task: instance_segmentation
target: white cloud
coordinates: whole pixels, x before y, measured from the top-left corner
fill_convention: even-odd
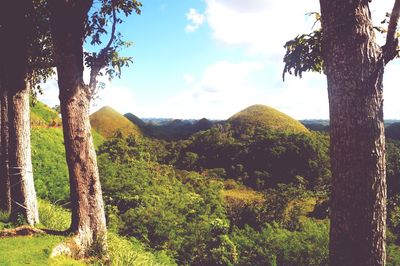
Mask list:
[[[43,93],[42,95],[38,95],[38,100],[41,101],[51,107],[53,107],[57,105],[60,105],[59,98],[59,91],[57,81],[55,77],[41,85]]]
[[[119,112],[119,113],[124,114],[130,112],[135,112],[134,104],[135,102],[135,96],[133,90],[130,88],[122,86],[115,86],[111,84],[107,84],[105,89],[99,91],[98,95],[98,99],[93,102],[91,108],[91,113],[95,111],[104,106],[110,106]]]
[[[254,0],[250,1],[232,0],[206,0],[206,14],[208,23],[212,30],[215,39],[229,45],[235,45],[244,46],[251,54],[262,54],[271,57],[277,58],[282,56],[284,52],[283,46],[286,41],[296,36],[297,34],[310,31],[313,24],[313,19],[304,15],[309,12],[319,11],[318,1],[300,0],[282,0],[278,1],[266,0]]]
[[[226,118],[238,111],[238,105],[243,108],[254,103],[254,95],[258,90],[248,82],[248,78],[255,73],[264,69],[264,65],[257,62],[245,62],[233,63],[226,61],[219,61],[205,69],[200,81],[194,83],[182,93],[172,96],[155,109],[151,110],[156,114],[164,113],[164,116],[179,118],[200,118],[204,117],[211,118]]]
[[[205,15],[200,13],[195,9],[191,7],[186,15],[187,20],[189,20],[189,24],[186,27],[186,32],[193,32],[195,31],[204,23],[205,19]]]
[[[190,74],[186,74],[183,76],[183,80],[184,79],[186,83],[190,84],[194,82],[194,76]]]

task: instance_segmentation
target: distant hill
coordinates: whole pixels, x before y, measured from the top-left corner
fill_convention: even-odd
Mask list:
[[[166,121],[160,123],[156,123],[150,122],[145,125],[145,131],[148,136],[161,139],[168,140],[174,140],[185,139],[198,132],[210,129],[215,123],[215,122],[204,118],[199,120],[183,120],[177,119]]]
[[[123,115],[130,121],[141,129],[144,135],[154,138],[166,140],[176,140],[185,139],[198,132],[201,131],[210,129],[216,122],[203,118],[199,120],[192,119],[188,119],[180,120],[182,119],[160,118],[146,118],[142,119],[131,113]]]
[[[114,135],[116,131],[120,130],[124,136],[134,135],[137,136],[142,136],[142,132],[138,125],[133,123],[125,117],[112,108],[107,106],[106,106],[96,111],[98,112],[93,113],[90,117],[91,126],[104,137],[108,138]]]
[[[304,126],[310,130],[322,132],[329,132],[329,120],[321,119],[307,119],[305,120],[300,120],[300,121]]]
[[[31,103],[30,109],[30,113],[31,125],[33,127],[56,127],[61,126],[62,123],[58,113],[54,110],[48,106],[41,102],[38,101],[34,103]]]
[[[299,132],[309,132],[309,130],[302,124],[298,121],[287,115],[271,107],[263,105],[253,105],[237,113],[227,120],[228,122],[234,126],[240,128],[248,128],[256,126],[260,126],[266,128],[274,130],[282,131]]]
[[[139,128],[143,130],[145,128],[146,124],[144,121],[135,115],[131,113],[127,113],[123,115],[125,116],[123,117],[125,117],[134,124],[138,126]]]
[[[392,123],[386,126],[385,129],[385,133],[386,137],[392,139],[396,140],[400,140],[400,123],[396,122],[398,123]]]

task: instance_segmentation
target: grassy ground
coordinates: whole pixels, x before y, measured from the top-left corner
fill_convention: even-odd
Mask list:
[[[66,257],[60,257],[49,259],[54,247],[59,244],[66,241],[68,237],[49,235],[44,234],[31,237],[0,238],[0,266],[15,266],[24,265],[43,266],[47,265],[56,266],[64,266],[69,265],[73,266],[80,265],[92,265],[97,266],[104,265],[102,262],[94,259],[86,263],[81,261],[77,261]],[[111,265],[116,266],[125,266],[136,265],[140,266],[167,265],[177,265],[168,255],[163,252],[152,252],[146,249],[141,243],[134,239],[128,239],[117,235],[117,234],[109,232],[108,237],[109,256]],[[70,214],[67,210],[43,200],[39,200],[39,211],[41,223],[37,228],[57,230],[61,231],[67,229],[70,223]],[[0,229],[14,227],[11,223],[7,223],[8,215],[0,213]]]
[[[54,246],[64,241],[66,239],[60,236],[40,235],[41,236],[6,238],[0,239],[0,265],[3,266],[33,265],[37,266],[46,265],[87,265],[82,262],[76,261],[69,258],[64,258],[50,259],[50,255]]]

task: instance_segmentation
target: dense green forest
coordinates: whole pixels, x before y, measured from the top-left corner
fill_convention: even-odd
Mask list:
[[[216,123],[210,129],[196,132],[188,138],[169,141],[136,134],[127,135],[118,130],[118,125],[103,123],[110,126],[104,132],[116,131],[110,138],[93,131],[97,153],[108,227],[114,242],[123,241],[124,247],[135,251],[117,259],[128,264],[136,254],[151,254],[153,260],[160,264],[169,265],[328,265],[330,166],[328,153],[329,145],[329,135],[307,129],[298,122],[272,108],[261,106],[253,106],[233,116],[226,121]],[[36,189],[41,201],[41,211],[60,205],[66,213],[69,207],[68,176],[64,155],[62,130],[52,122],[55,112],[40,103],[33,108],[31,115],[37,118],[32,130],[32,154]],[[400,249],[398,236],[400,232],[400,192],[398,188],[400,169],[400,142],[389,139],[387,145],[388,158],[387,167],[389,200],[388,205],[388,265],[398,265],[400,261]],[[107,112],[103,112],[101,119],[108,120]],[[68,217],[61,219],[68,225]]]

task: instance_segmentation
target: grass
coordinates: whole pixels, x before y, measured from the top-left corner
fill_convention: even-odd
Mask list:
[[[59,244],[68,240],[68,237],[42,234],[30,237],[0,238],[0,266],[7,265],[7,266],[28,265],[45,265],[60,266],[69,265],[73,266],[88,265],[93,265],[98,266],[106,264],[101,261],[94,259],[85,262],[74,260],[70,258],[62,256],[54,258],[49,258],[54,247]],[[143,265],[149,266],[154,265],[177,265],[172,259],[163,252],[154,252],[149,251],[137,240],[133,238],[129,239],[119,236],[114,233],[108,233],[108,242],[110,262],[112,266]],[[41,223],[38,227],[55,230],[66,230],[70,224],[70,212],[67,210],[43,200],[39,200],[39,211]],[[4,220],[0,220],[0,227],[6,224]],[[5,213],[1,218],[8,219]]]
[[[70,225],[71,221],[71,216],[70,212],[63,208],[59,206],[51,204],[47,201],[38,199],[38,202],[41,225],[37,227],[54,230],[63,231],[68,229]]]
[[[138,126],[134,124],[125,117],[110,107],[104,107],[99,110],[90,116],[90,120],[92,127],[104,137],[108,138],[113,136],[117,130],[120,130],[124,136],[134,135],[137,136],[142,136],[142,132]]]
[[[65,237],[48,235],[40,235],[32,237],[24,237],[6,238],[0,239],[0,265],[14,266],[21,265],[87,265],[81,262],[69,258],[61,258],[51,259],[50,257],[53,247],[65,240]]]
[[[308,129],[298,121],[287,115],[273,108],[263,105],[253,105],[237,113],[227,120],[235,125],[244,126],[260,126],[265,127],[269,129],[276,130],[280,130],[292,132],[298,132],[309,133]]]
[[[36,102],[32,107],[32,104],[30,108],[31,116],[31,124],[33,127],[54,126],[61,126],[61,119],[56,111],[52,109],[46,105],[40,102]]]
[[[248,188],[233,188],[235,189],[223,190],[222,192],[223,196],[227,202],[232,202],[230,203],[237,202],[242,202],[245,204],[262,204],[265,200],[263,194]]]
[[[62,128],[33,128],[31,132],[32,150],[32,161],[37,194],[40,198],[55,202],[59,201],[63,203],[67,202],[69,198],[69,186],[68,171],[65,156],[65,152],[63,134]],[[92,132],[94,143],[96,148],[102,143],[104,139],[101,135],[94,131]]]

